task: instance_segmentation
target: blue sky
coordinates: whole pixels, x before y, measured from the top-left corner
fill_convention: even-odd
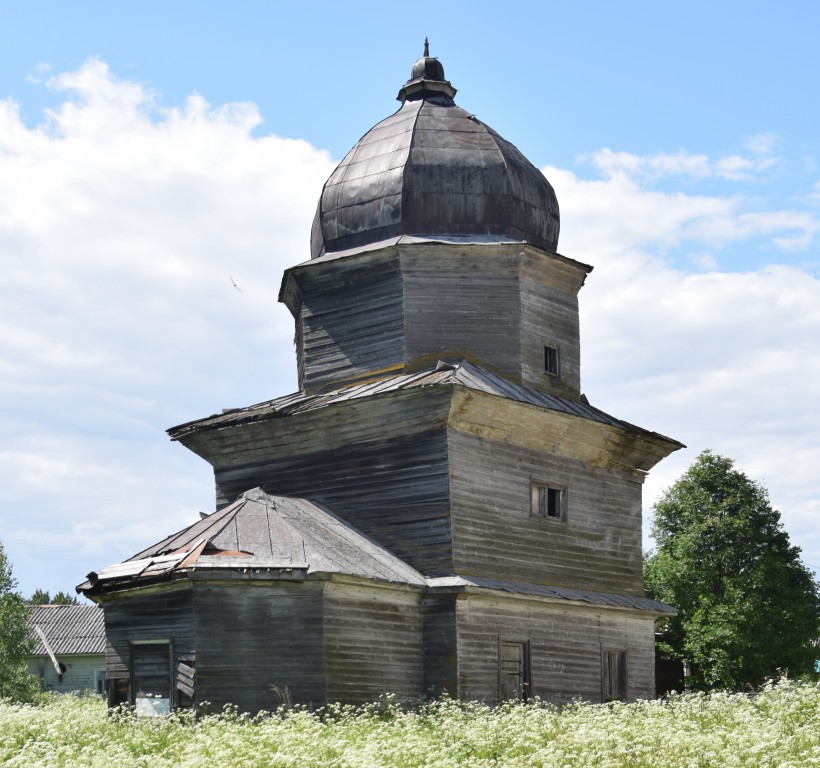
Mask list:
[[[820,10],[813,3],[520,3],[450,2],[422,9],[374,3],[0,2],[0,250],[5,272],[0,284],[0,535],[23,591],[71,589],[90,570],[121,559],[193,520],[214,503],[210,468],[164,435],[166,427],[295,389],[291,318],[275,300],[283,268],[308,258],[309,225],[322,182],[359,136],[398,107],[395,97],[426,37],[458,93],[456,100],[518,146],[547,175],[558,193],[562,217],[560,252],[596,267],[581,294],[584,389],[592,402],[617,416],[676,438],[691,446],[657,467],[645,486],[646,507],[706,447],[725,454],[767,487],[805,561],[820,566],[820,437],[820,250],[820,137],[816,91]]]

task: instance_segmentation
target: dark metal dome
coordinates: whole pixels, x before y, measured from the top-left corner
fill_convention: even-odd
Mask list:
[[[556,251],[560,225],[557,198],[547,179],[517,148],[471,114],[457,106],[452,99],[456,91],[445,78],[441,63],[429,56],[426,40],[424,56],[414,64],[410,78],[397,95],[402,104],[398,111],[372,128],[350,151],[324,185],[314,220],[311,237],[311,255],[314,259],[328,253],[369,245],[403,235],[434,238],[493,238],[527,242],[550,251]]]

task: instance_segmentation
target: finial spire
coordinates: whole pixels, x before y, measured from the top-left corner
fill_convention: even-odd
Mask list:
[[[429,57],[429,44],[428,39],[429,38],[425,37],[424,45],[424,49],[423,56],[425,57]]]

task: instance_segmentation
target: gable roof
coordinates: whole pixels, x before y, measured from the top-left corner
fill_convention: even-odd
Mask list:
[[[246,492],[235,502],[138,553],[124,562],[103,568],[77,589],[81,591],[95,591],[100,587],[140,583],[200,569],[229,568],[338,573],[383,581],[425,586],[424,577],[386,549],[320,505],[304,499],[269,495],[258,488]]]
[[[34,641],[33,655],[105,654],[105,632],[103,611],[97,606],[69,605],[37,605],[30,608],[28,622],[31,637]]]
[[[616,418],[588,404],[585,400],[575,401],[553,395],[520,385],[470,362],[463,361],[453,364],[439,362],[434,368],[411,374],[402,374],[323,393],[307,394],[300,392],[242,408],[228,409],[221,413],[170,428],[167,432],[172,439],[179,440],[192,433],[253,422],[285,417],[326,407],[335,404],[389,392],[435,386],[461,386],[473,390],[595,421],[621,429],[627,432],[674,446],[673,450],[684,446],[678,441]]]

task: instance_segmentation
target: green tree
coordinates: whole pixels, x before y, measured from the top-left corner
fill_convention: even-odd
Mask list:
[[[817,640],[820,635],[820,594],[816,581],[800,559],[800,549],[791,545],[777,511],[772,508],[765,488],[734,468],[733,460],[705,451],[655,505],[653,528],[657,549],[645,559],[645,581],[648,594],[680,609],[678,616],[668,622],[661,646],[663,655],[691,664],[694,687],[739,689],[758,685],[782,669],[795,676],[813,673],[818,654]]]
[[[37,588],[27,602],[31,605],[79,605],[77,597],[63,591],[59,591],[52,598],[48,591]]]
[[[15,590],[17,586],[12,574],[11,565],[6,556],[1,542],[0,545],[0,699],[29,700],[38,688],[37,679],[26,671],[26,657],[31,650],[33,644],[27,626],[28,610],[22,598]]]

